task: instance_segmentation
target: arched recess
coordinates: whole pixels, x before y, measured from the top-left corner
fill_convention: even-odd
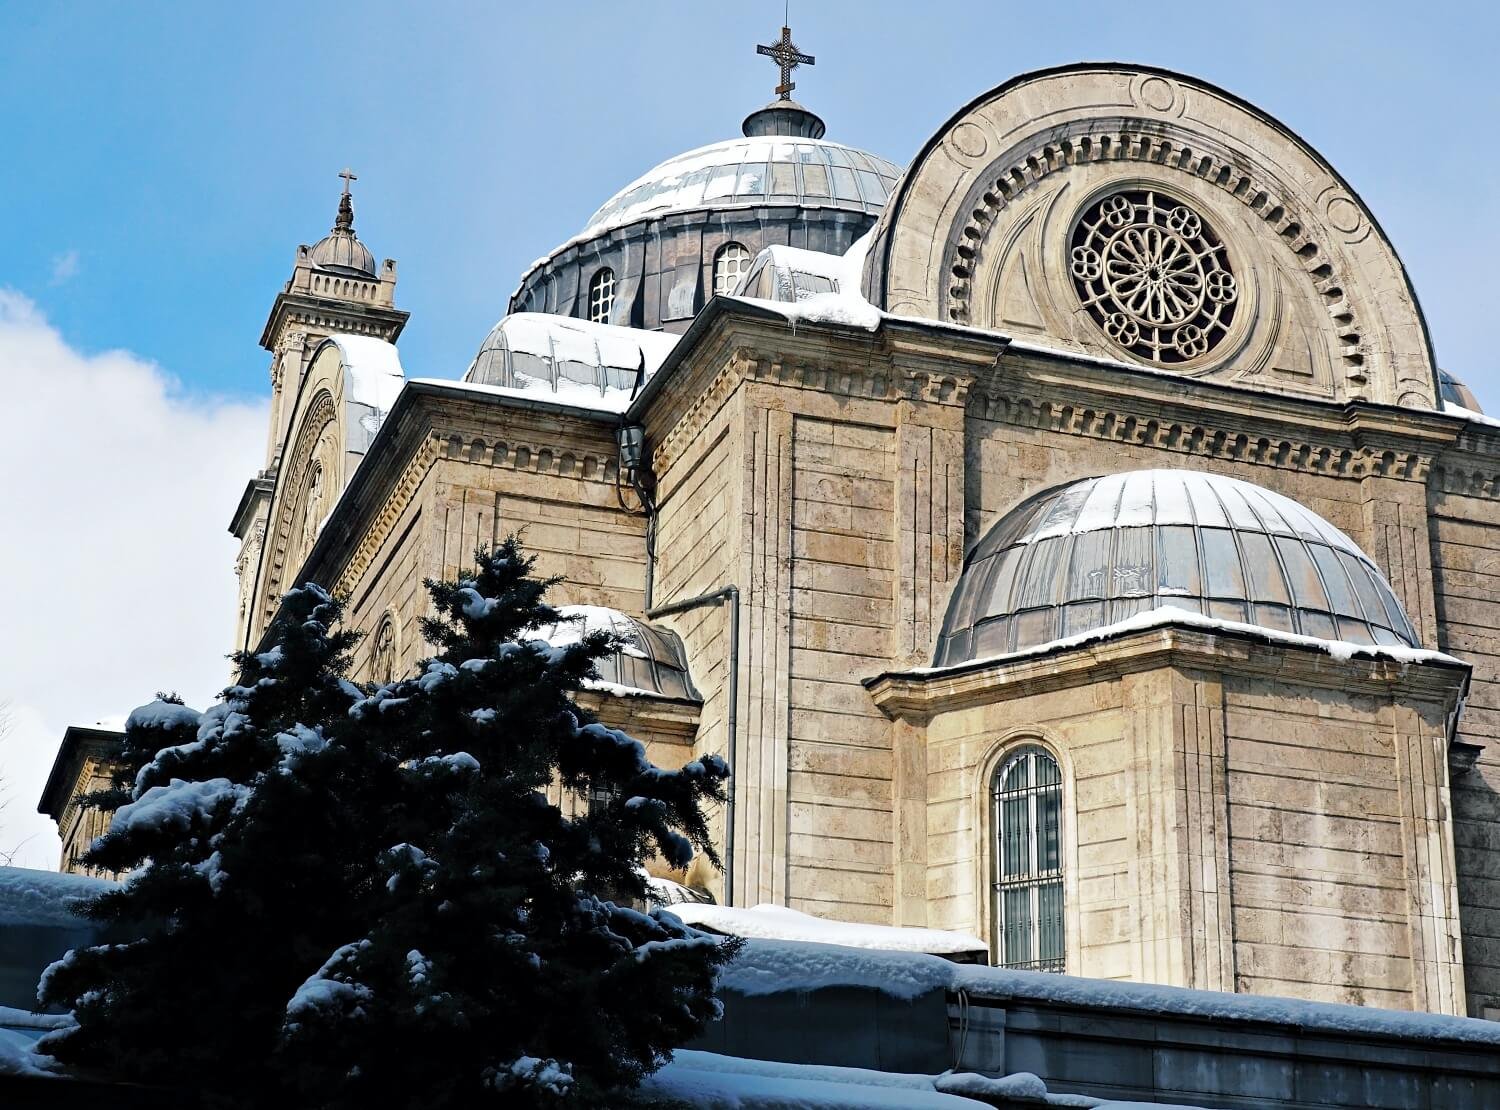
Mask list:
[[[291,587],[316,543],[319,534],[404,386],[405,378],[395,346],[370,337],[337,335],[322,340],[297,384],[287,428],[278,455],[280,459],[253,593],[254,601],[240,646],[251,649],[274,615],[282,595]],[[312,478],[317,474],[320,489],[316,520],[306,514]]]
[[[993,793],[997,778],[1014,756],[1032,750],[1043,753],[1054,762],[1060,778],[1061,810],[1060,851],[1064,941],[1064,967],[1053,969],[1080,975],[1081,947],[1078,919],[1078,857],[1076,792],[1074,768],[1065,747],[1042,729],[1027,727],[1011,730],[998,737],[976,767],[971,786],[971,802],[979,819],[971,825],[980,835],[975,858],[974,889],[979,897],[975,917],[980,935],[989,945],[993,963],[1004,963],[1004,938],[996,934],[999,863],[998,852],[1003,830],[998,823]]]
[[[1325,160],[1283,125],[1236,97],[1199,80],[1162,70],[1111,64],[1082,64],[1019,76],[967,105],[932,137],[905,173],[875,230],[864,276],[865,296],[888,312],[990,328],[1064,349],[1297,395],[1431,407],[1436,396],[1433,355],[1423,315],[1398,256],[1362,200]],[[1117,193],[1155,192],[1193,213],[1223,244],[1225,258],[1238,283],[1238,319],[1203,352],[1193,342],[1168,366],[1110,335],[1091,313],[1068,268],[1075,232],[1093,207]]]

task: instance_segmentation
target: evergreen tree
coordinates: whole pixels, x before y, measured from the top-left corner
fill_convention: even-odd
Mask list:
[[[196,1086],[227,1105],[265,1105],[278,1096],[304,1106],[610,1105],[718,1013],[712,983],[735,947],[697,933],[667,914],[637,912],[619,902],[645,896],[640,864],[654,851],[685,867],[696,848],[718,863],[701,808],[722,797],[728,767],[711,755],[669,772],[651,765],[640,742],[590,719],[570,699],[614,645],[601,633],[556,648],[525,634],[559,618],[514,540],[505,542],[460,582],[427,583],[435,611],[422,630],[438,652],[415,677],[364,690],[345,679],[353,636],[337,630],[341,605],[313,584],[288,593],[262,652],[238,655],[239,681],[202,717],[165,698],[134,712],[127,724],[127,751],[138,765],[128,797],[86,862],[133,874],[127,885],[96,900],[90,912],[142,939],[70,953],[43,977],[42,999],[73,1007],[78,1026],[49,1036],[44,1048],[69,1064],[126,1078]],[[571,817],[549,799],[549,790],[592,801]]]

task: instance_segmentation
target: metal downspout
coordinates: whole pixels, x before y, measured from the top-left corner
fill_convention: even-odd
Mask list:
[[[740,592],[736,586],[729,585],[710,593],[648,609],[645,615],[651,620],[710,605],[721,605],[728,602],[730,607],[726,721],[727,734],[726,755],[730,773],[727,801],[724,864],[725,905],[734,906],[734,854],[736,821],[737,757],[737,713],[739,666]]]

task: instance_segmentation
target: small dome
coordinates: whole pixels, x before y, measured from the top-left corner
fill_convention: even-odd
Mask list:
[[[1465,383],[1449,372],[1440,368],[1437,372],[1441,402],[1464,409],[1470,412],[1483,414],[1483,410],[1474,394]]]
[[[621,650],[596,661],[601,683],[620,688],[627,693],[643,692],[672,698],[702,701],[692,683],[682,642],[673,632],[643,622],[615,609],[585,605],[566,605],[557,608],[564,620],[535,630],[535,637],[557,647],[576,642],[589,632],[602,631],[611,633],[621,641]]]
[[[371,252],[358,238],[353,228],[352,203],[350,195],[346,192],[341,197],[336,223],[331,232],[311,248],[308,258],[318,268],[340,274],[373,277],[377,274],[375,260]]]
[[[971,551],[951,602],[934,662],[941,667],[1020,650],[1098,629],[1159,607],[1174,606],[1215,618],[1326,639],[1391,646],[1418,646],[1417,636],[1381,573],[1348,536],[1306,508],[1277,493],[1228,477],[1177,470],[1145,470],[1077,481],[1031,498],[998,521]]]
[[[645,372],[641,384],[654,373],[676,344],[676,335],[591,322],[542,313],[512,313],[501,319],[490,332],[463,379],[473,384],[490,386],[568,404],[623,411],[633,396],[642,366]]]
[[[663,162],[610,198],[591,218],[579,238],[588,238],[611,228],[676,211],[731,208],[766,204],[842,208],[878,217],[901,169],[874,155],[836,143],[809,138],[751,136],[725,141],[693,150]]]

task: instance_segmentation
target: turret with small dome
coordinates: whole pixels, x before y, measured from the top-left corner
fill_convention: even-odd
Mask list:
[[[762,248],[780,244],[840,256],[875,223],[901,171],[899,167],[870,153],[824,139],[825,121],[790,98],[789,70],[813,59],[796,51],[784,26],[780,42],[758,49],[782,66],[777,98],[743,120],[743,137],[711,144],[668,159],[617,192],[596,211],[580,233],[531,266],[510,300],[509,311],[547,313],[630,327],[681,332],[712,295],[733,292]]]

